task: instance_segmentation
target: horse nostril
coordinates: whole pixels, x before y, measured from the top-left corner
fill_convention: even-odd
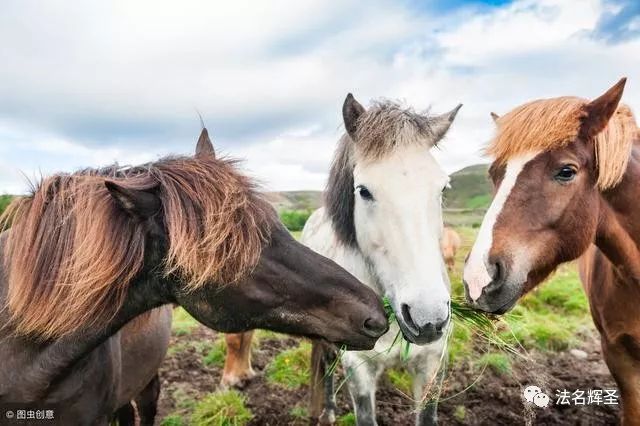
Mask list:
[[[384,321],[381,319],[369,318],[365,320],[363,325],[363,329],[366,334],[371,337],[378,337],[382,335],[387,331],[388,327],[388,323],[385,317]]]
[[[401,311],[403,319],[406,325],[410,330],[410,331],[418,336],[420,328],[416,325],[410,313],[410,309],[408,305],[406,304],[402,304],[401,307]]]
[[[440,333],[445,329],[449,322],[449,316],[450,318],[449,314],[446,319],[442,321],[435,324],[435,326],[436,332]]]
[[[504,276],[504,266],[501,261],[496,261],[493,265],[494,270],[493,273],[492,280],[495,282],[501,282]]]

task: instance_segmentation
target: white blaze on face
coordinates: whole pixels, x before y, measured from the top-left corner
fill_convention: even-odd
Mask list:
[[[495,196],[483,220],[481,227],[468,259],[465,265],[463,277],[467,285],[470,298],[475,301],[479,298],[482,292],[483,288],[491,283],[492,278],[488,271],[488,261],[489,253],[492,247],[493,239],[493,230],[498,217],[514,186],[520,173],[528,162],[534,158],[537,154],[531,153],[516,157],[507,162],[505,175]]]

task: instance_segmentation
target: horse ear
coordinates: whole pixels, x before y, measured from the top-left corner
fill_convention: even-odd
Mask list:
[[[493,112],[490,112],[490,115],[492,119],[496,124],[497,122],[500,117],[497,113]]]
[[[361,115],[366,111],[364,107],[357,101],[355,99],[351,93],[346,96],[343,106],[342,110],[344,123],[346,128],[347,132],[351,138],[355,140],[355,134],[357,130],[358,120]]]
[[[158,211],[161,207],[161,202],[158,196],[150,190],[142,190],[127,188],[112,181],[105,181],[105,185],[110,194],[119,206],[131,215],[142,218],[146,218],[150,217]]]
[[[203,127],[200,135],[197,142],[195,156],[198,157],[210,156],[215,158],[215,151],[213,147],[212,143],[209,137],[206,127]]]
[[[458,112],[463,105],[459,103],[455,108],[448,112],[435,117],[432,119],[432,123],[431,125],[435,138],[434,142],[438,142],[447,132],[451,124],[454,120]]]
[[[585,107],[587,114],[582,124],[582,133],[588,138],[594,137],[606,127],[610,119],[615,112],[622,96],[627,78],[623,78],[602,95],[589,103]]]

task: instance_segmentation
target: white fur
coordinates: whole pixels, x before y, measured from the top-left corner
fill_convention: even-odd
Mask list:
[[[400,316],[400,304],[405,303],[410,306],[414,321],[421,324],[430,321],[442,321],[449,316],[450,285],[441,253],[440,242],[443,227],[441,211],[441,191],[448,183],[448,177],[441,169],[427,148],[411,147],[399,151],[377,162],[363,165],[356,162],[354,173],[354,188],[362,184],[369,189],[376,201],[370,202],[362,199],[356,189],[354,218],[359,249],[348,247],[339,242],[323,207],[312,214],[304,228],[301,241],[317,252],[335,261],[364,283],[391,300],[394,309]],[[399,329],[394,323],[388,333],[379,339],[372,351],[347,352],[342,359],[343,366],[350,371],[349,387],[353,398],[367,397],[375,401],[376,381],[385,368],[401,363],[399,344],[390,349]],[[411,345],[407,365],[414,378],[414,399],[422,401],[425,384],[434,383],[446,346],[446,337],[425,346]]]
[[[495,196],[484,218],[477,237],[467,261],[465,265],[463,276],[468,288],[470,298],[475,301],[481,296],[483,288],[491,283],[492,278],[488,271],[488,261],[489,255],[493,242],[493,232],[495,224],[521,172],[527,163],[535,157],[537,153],[531,153],[516,157],[508,161],[506,168],[505,175]]]
[[[372,163],[361,163],[357,158],[354,173],[354,186],[365,185],[373,195],[375,202],[364,201],[356,191],[354,217],[358,245],[361,252],[372,264],[385,296],[389,298],[396,313],[400,316],[400,305],[407,304],[410,308],[413,319],[419,325],[441,322],[448,317],[450,295],[448,278],[441,253],[440,242],[443,227],[441,205],[442,190],[448,184],[449,178],[442,170],[426,147],[413,146],[400,149],[383,159]]]

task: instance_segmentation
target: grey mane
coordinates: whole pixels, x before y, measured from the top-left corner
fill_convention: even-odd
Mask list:
[[[434,146],[440,137],[432,128],[437,117],[428,116],[426,112],[419,114],[412,109],[392,101],[377,101],[359,118],[354,141],[348,134],[344,134],[340,140],[330,170],[329,177],[325,192],[325,208],[340,242],[351,247],[357,247],[356,233],[354,221],[354,183],[353,174],[356,150],[359,158],[368,161],[375,161],[393,152],[397,147],[415,145]]]
[[[352,159],[353,143],[350,137],[346,133],[339,142],[336,153],[331,165],[327,186],[324,194],[326,211],[331,219],[332,226],[340,242],[348,246],[353,247],[357,247],[356,234],[354,220],[354,180],[353,175],[354,165]]]

